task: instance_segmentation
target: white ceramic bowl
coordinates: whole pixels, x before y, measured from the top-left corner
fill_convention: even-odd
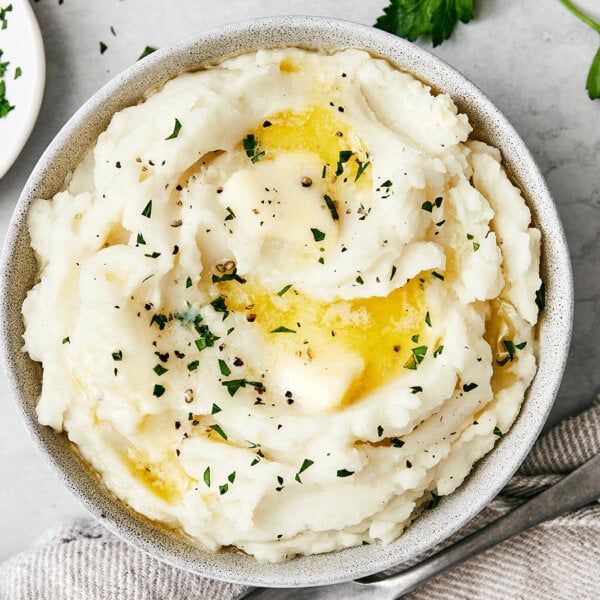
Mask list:
[[[443,62],[417,46],[373,28],[337,20],[307,17],[265,19],[226,26],[179,42],[130,67],[92,97],[63,128],[41,158],[24,189],[12,219],[3,256],[1,278],[2,333],[3,357],[10,385],[25,424],[36,445],[61,480],[107,528],[151,554],[178,567],[215,578],[258,585],[285,587],[334,583],[371,574],[410,559],[448,537],[484,507],[496,495],[524,459],[541,430],[558,389],[567,356],[572,320],[572,282],[570,264],[564,233],[554,205],[537,166],[517,133],[492,103],[476,87]],[[315,48],[363,47],[397,65],[452,96],[460,110],[468,114],[477,136],[499,148],[512,177],[524,192],[543,237],[543,277],[546,289],[546,307],[539,328],[540,347],[539,368],[516,423],[488,456],[479,462],[462,487],[420,518],[393,544],[363,546],[326,554],[297,558],[286,564],[267,564],[239,552],[209,553],[191,544],[186,538],[154,524],[125,506],[103,487],[97,476],[88,469],[66,437],[36,423],[35,404],[40,390],[41,368],[22,352],[23,325],[20,312],[22,301],[35,280],[37,269],[25,221],[32,200],[39,197],[49,198],[59,190],[68,171],[76,165],[115,112],[138,101],[145,90],[176,73],[234,54],[268,46],[294,45]]]

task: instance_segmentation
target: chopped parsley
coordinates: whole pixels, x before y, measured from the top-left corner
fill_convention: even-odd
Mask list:
[[[144,58],[152,53],[156,51],[156,48],[150,46],[146,46],[141,54],[138,58],[137,60],[140,60]]]
[[[119,350],[115,352],[112,352],[112,357],[114,361],[122,361],[123,355],[122,351],[120,350]]]
[[[68,336],[64,338],[63,337],[62,344],[64,344],[70,343],[70,337]]]
[[[152,200],[149,200],[149,201],[141,213],[143,217],[151,218],[152,210]]]
[[[378,437],[380,437],[382,436],[384,432],[384,428],[380,425],[378,425],[377,429],[377,433]]]
[[[469,392],[478,387],[478,384],[476,383],[470,383],[468,384],[464,384],[463,387],[463,391],[465,392]]]
[[[348,477],[354,474],[354,471],[350,471],[346,469],[339,469],[341,470],[337,470],[337,477],[342,478]]]
[[[284,326],[280,326],[275,329],[269,332],[272,333],[296,333],[296,331],[288,328]]]
[[[425,318],[425,323],[430,327],[432,327],[432,325],[429,311],[427,311]]]
[[[139,245],[146,245],[146,242],[142,234],[140,233],[137,234],[136,243]]]
[[[336,207],[334,202],[329,195],[325,194],[323,197],[330,212],[333,220],[335,221],[339,220],[339,215]],[[319,240],[314,240],[317,241]]]
[[[170,370],[164,367],[159,363],[153,368],[153,370],[156,374],[156,375],[160,376],[169,371],[167,370]]]
[[[259,151],[259,142],[253,134],[248,134],[243,141],[243,148],[246,154],[253,164],[262,159],[266,155],[265,151]]]
[[[223,317],[222,320],[225,320],[229,314],[229,310],[227,308],[224,296],[220,296],[214,300],[210,303],[213,308],[216,312],[223,313]]]
[[[497,426],[495,426],[493,431],[494,435],[498,436],[499,437],[503,437],[504,434],[503,433]]]
[[[423,388],[420,386],[411,386],[411,388],[410,389],[412,394],[415,394],[423,391]]]
[[[212,405],[211,411],[211,415],[217,414],[218,413],[222,411],[222,410],[219,406],[214,403]]]
[[[405,444],[406,443],[402,440],[398,438],[391,438],[391,440],[390,441],[392,446],[396,448],[402,448]]]
[[[194,360],[187,365],[187,369],[190,371],[192,371],[196,370],[199,366],[199,362],[198,360]]]
[[[311,228],[311,231],[315,242],[319,242],[325,239],[326,235],[326,234],[321,231],[320,230],[315,228]]]
[[[181,122],[176,118],[175,119],[174,127],[172,133],[164,140],[169,140],[174,139],[178,137],[182,126]]]
[[[437,278],[441,280],[442,281],[444,281],[445,277],[436,271],[432,271],[432,276]]]
[[[157,397],[161,397],[165,392],[165,387],[159,384],[155,384],[154,387],[153,391],[153,395]]]
[[[231,370],[223,359],[218,359],[219,368],[222,375],[227,376],[231,375]]]
[[[237,217],[236,216],[232,209],[230,207],[226,207],[227,216],[226,216],[224,220],[227,221],[232,220]]]
[[[108,47],[104,42],[100,41],[99,43],[100,51],[101,56],[106,51]]]
[[[396,266],[393,265],[391,270],[390,281],[393,280],[393,279],[396,274],[397,270]]]
[[[357,279],[355,280],[358,284],[363,285],[364,283],[364,281],[360,275],[359,276],[355,278]]]
[[[236,281],[242,284],[246,283],[246,280],[237,274],[237,269],[236,271],[235,267],[231,273],[225,273],[221,276],[214,274],[212,276],[212,283],[217,283],[235,280]]]
[[[433,357],[436,358],[443,353],[444,346],[443,345],[439,345],[433,353]]]
[[[210,468],[208,465],[205,470],[203,474],[203,480],[207,487],[211,487],[211,477]]]
[[[299,470],[296,474],[294,479],[300,483],[302,483],[300,476],[301,472],[302,473],[312,465],[314,464],[314,461],[313,461],[309,459],[305,458]]]
[[[292,284],[287,284],[289,285],[284,286],[277,294],[279,297],[283,296],[292,286]]]
[[[161,253],[154,251],[156,252],[148,253],[144,254],[144,256],[150,258],[154,259],[158,258],[161,254]]]
[[[413,370],[416,370],[418,365],[422,362],[426,355],[428,347],[424,345],[411,349],[411,356],[402,367]]]
[[[186,280],[186,286],[185,284],[186,289],[192,287],[193,284],[192,281],[191,277],[188,276]]]
[[[426,510],[431,510],[435,508],[439,504],[440,500],[440,496],[436,494],[436,493],[432,491],[431,494],[431,499],[425,503],[424,508]]]
[[[352,150],[343,150],[339,152],[339,157],[337,163],[337,168],[335,174],[337,177],[343,173],[344,167],[343,165],[348,162],[353,154]]]
[[[209,427],[225,440],[229,439],[228,438],[227,435],[223,430],[219,424],[213,424],[209,426]]]
[[[222,381],[220,384],[227,388],[229,395],[233,397],[240,388],[244,388],[248,385],[253,387],[257,390],[263,390],[264,388],[262,383],[249,381],[245,379],[237,379],[233,380]]]
[[[359,179],[366,170],[369,165],[372,164],[368,161],[362,162],[357,160],[358,167],[357,172],[355,178],[355,183]]]

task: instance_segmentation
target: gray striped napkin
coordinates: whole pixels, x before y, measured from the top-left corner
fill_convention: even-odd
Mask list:
[[[178,600],[182,599],[231,600],[245,588],[241,586],[206,579],[161,563],[114,536],[94,521],[86,520],[54,528],[47,532],[34,547],[0,564],[0,599],[5,600],[51,599],[56,600]],[[408,596],[409,600],[484,600],[543,599],[580,600],[600,598],[600,506],[596,504],[547,522],[513,538],[433,580]],[[597,398],[595,404],[581,415],[564,421],[538,441],[524,464],[498,497],[455,537],[461,537],[511,509],[528,497],[551,485],[600,451],[600,402]]]

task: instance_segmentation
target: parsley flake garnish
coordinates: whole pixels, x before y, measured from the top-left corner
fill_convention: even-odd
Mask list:
[[[390,281],[393,280],[393,279],[396,274],[397,270],[396,266],[393,265],[391,270]]]
[[[231,370],[223,359],[218,359],[219,368],[222,375],[227,376],[231,375]]]
[[[172,133],[164,140],[169,140],[174,139],[178,137],[182,126],[181,122],[176,118],[175,117],[175,122],[174,127]]]
[[[476,383],[470,383],[468,384],[464,384],[463,387],[463,391],[465,392],[469,392],[478,387],[478,384]]]
[[[377,429],[377,433],[378,437],[380,437],[382,436],[384,432],[384,428],[380,425],[378,425]]]
[[[206,486],[210,488],[211,484],[211,477],[210,468],[208,465],[205,470],[203,474],[203,480],[206,485]]]
[[[348,477],[354,474],[354,471],[350,471],[346,469],[339,469],[341,470],[337,470],[337,477],[342,478]]]
[[[279,297],[283,296],[292,286],[292,284],[287,284],[289,285],[284,286],[277,294]]]
[[[219,494],[222,495],[228,492],[229,486],[226,482],[225,484],[219,486]]]
[[[324,193],[323,199],[324,199],[333,219],[335,221],[339,220],[339,215],[336,207],[334,202],[329,195],[325,194]],[[319,240],[314,240],[317,241]]]
[[[425,503],[424,508],[426,510],[431,510],[437,506],[439,504],[440,500],[440,496],[436,494],[436,493],[432,491],[431,494],[431,499]]]
[[[402,448],[405,444],[406,443],[402,440],[398,438],[391,438],[391,440],[390,441],[392,446],[396,448]]]
[[[233,220],[236,216],[232,209],[230,207],[226,207],[227,216],[223,219],[226,221]]]
[[[150,54],[156,51],[156,48],[150,46],[146,46],[141,54],[138,58],[137,60],[140,60],[144,58]]]
[[[210,303],[213,308],[216,312],[223,313],[223,317],[222,320],[225,320],[229,314],[226,304],[224,296],[220,296],[214,300]]]
[[[229,439],[228,438],[227,435],[223,430],[219,424],[213,424],[209,426],[209,427],[225,440]]]
[[[151,218],[152,210],[152,200],[149,200],[149,201],[141,213],[143,217]]]
[[[211,415],[217,414],[218,413],[222,411],[222,410],[219,406],[214,403],[212,405],[211,411]]]
[[[426,355],[428,348],[427,346],[419,346],[411,350],[411,356],[402,367],[413,370],[416,370],[418,365],[422,362]]]
[[[433,353],[433,357],[436,358],[443,353],[444,346],[443,345],[439,345]]]
[[[21,67],[16,67],[14,75],[14,78],[15,80],[22,76],[22,71]]]
[[[294,479],[300,483],[302,483],[300,476],[301,472],[302,473],[312,465],[314,464],[314,461],[313,461],[309,459],[305,458],[299,470],[296,474]]]
[[[106,51],[108,47],[104,42],[100,41],[99,44],[100,52],[101,56]]]
[[[186,280],[186,286],[185,284],[186,289],[192,287],[193,284],[192,281],[191,277],[188,276]]]
[[[364,281],[360,275],[358,276],[357,276],[355,281],[359,284],[362,285],[364,284]]]
[[[196,370],[199,366],[199,362],[198,360],[194,360],[187,365],[187,369],[190,371],[192,371]]]
[[[233,380],[222,381],[220,384],[227,388],[229,395],[233,397],[239,389],[248,385],[253,387],[257,390],[263,390],[264,388],[263,384],[259,382],[255,382],[249,381],[245,379],[237,379]]]
[[[272,333],[296,333],[296,331],[288,328],[284,326],[280,326],[275,329],[269,332]]]
[[[70,337],[68,336],[64,338],[63,337],[62,344],[64,344],[70,343]]]
[[[146,242],[142,234],[140,233],[137,234],[136,243],[139,245],[146,245]]]
[[[119,350],[115,352],[112,352],[112,357],[114,361],[122,361],[123,355],[122,351],[120,350]]]
[[[362,162],[357,160],[358,167],[357,172],[355,178],[355,183],[359,179],[366,170],[369,165],[372,164],[368,161]]]
[[[153,369],[154,372],[159,376],[160,376],[167,372],[170,369],[168,369],[164,367],[159,363]]]
[[[165,392],[165,387],[159,384],[155,384],[154,387],[153,391],[153,395],[157,397],[161,397]]]
[[[495,426],[493,431],[494,435],[498,436],[499,437],[503,437],[504,434],[503,433],[497,426]]]
[[[311,231],[315,242],[319,242],[325,239],[326,235],[326,234],[315,228],[311,228]]]
[[[410,389],[412,394],[416,394],[423,391],[423,388],[420,386],[411,386],[411,388]]]
[[[429,311],[427,311],[425,318],[425,323],[430,327],[432,327],[432,325]]]

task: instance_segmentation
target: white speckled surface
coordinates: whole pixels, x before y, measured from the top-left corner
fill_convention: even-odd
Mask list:
[[[435,50],[482,87],[516,125],[547,177],[564,219],[574,258],[579,314],[576,320],[574,357],[569,366],[561,400],[553,412],[554,419],[587,405],[597,387],[600,373],[593,371],[599,352],[589,333],[598,322],[598,290],[600,286],[596,264],[598,253],[597,219],[599,215],[598,178],[600,134],[592,125],[598,121],[600,103],[590,103],[582,89],[586,71],[597,45],[597,37],[565,12],[558,2],[526,3],[514,0],[480,1],[478,21],[459,29],[454,40]],[[60,6],[50,0],[35,6],[47,46],[49,79],[42,117],[20,161],[0,183],[0,220],[4,230],[20,189],[43,148],[68,116],[98,87],[137,57],[146,44],[163,45],[184,35],[239,18],[272,14],[305,12],[347,18],[371,24],[386,2],[303,2],[292,0],[283,9],[277,1],[250,2],[231,0],[222,10],[204,1],[181,0],[165,19],[165,3],[157,0],[142,0],[81,6],[79,2]],[[0,474],[9,483],[0,499],[0,558],[26,546],[46,524],[83,512],[41,464],[16,417],[3,382],[1,411]],[[110,48],[100,57],[97,41],[104,40]],[[109,26],[113,24],[118,36],[112,37]]]

